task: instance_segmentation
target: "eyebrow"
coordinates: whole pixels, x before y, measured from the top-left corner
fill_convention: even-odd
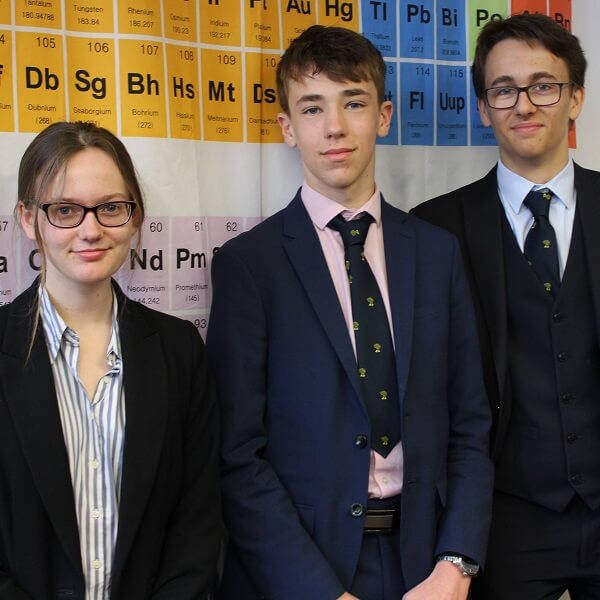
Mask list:
[[[555,75],[549,72],[542,71],[532,73],[529,77],[529,80],[534,82],[538,81],[542,79],[551,79],[556,81],[557,79]],[[494,87],[501,86],[504,84],[515,85],[515,78],[509,75],[505,75],[497,78],[491,83],[490,87]]]
[[[105,195],[97,199],[96,203],[94,205],[98,205],[103,203],[107,203],[121,199],[126,200],[130,199],[127,194],[123,194],[119,192],[114,193]],[[81,204],[82,200],[75,199],[66,197],[62,197],[49,201],[52,203],[68,203]]]
[[[362,88],[351,88],[341,91],[341,96],[350,98],[363,95],[369,96],[370,95],[368,91]],[[296,103],[297,105],[306,102],[318,102],[324,100],[324,96],[320,94],[307,94],[300,97]]]

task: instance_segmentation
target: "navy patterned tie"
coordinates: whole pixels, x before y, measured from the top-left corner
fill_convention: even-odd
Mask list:
[[[534,217],[534,223],[525,240],[524,253],[529,263],[543,284],[546,291],[554,296],[558,293],[560,283],[558,249],[555,232],[549,221],[549,214],[550,202],[553,196],[552,192],[548,188],[529,192],[524,201],[525,206],[531,211]]]
[[[364,245],[369,227],[374,219],[366,213],[362,217],[347,222],[340,214],[327,225],[341,234],[344,243],[346,267],[349,279],[352,305],[353,324],[356,346],[358,372],[371,424],[371,448],[385,458],[401,438],[399,401],[398,397],[394,350],[386,311],[376,279],[364,255]]]

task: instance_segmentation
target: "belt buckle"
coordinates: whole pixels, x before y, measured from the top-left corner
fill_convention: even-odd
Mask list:
[[[396,508],[393,507],[388,509],[367,509],[365,514],[364,533],[368,534],[383,533],[392,533],[394,522],[396,520],[397,512]]]

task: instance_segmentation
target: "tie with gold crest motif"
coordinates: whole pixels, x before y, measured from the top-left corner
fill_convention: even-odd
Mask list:
[[[340,213],[327,226],[340,233],[344,242],[346,267],[350,285],[354,332],[356,344],[358,376],[361,383],[371,425],[371,448],[385,458],[391,450],[401,439],[400,415],[394,352],[386,311],[376,279],[364,255],[364,245],[369,228],[374,218],[365,213],[361,217],[347,222]]]
[[[532,213],[534,217],[534,223],[527,235],[524,247],[524,253],[529,263],[543,284],[546,291],[554,296],[558,293],[560,283],[558,249],[555,232],[549,220],[550,203],[553,196],[552,192],[547,189],[534,190],[530,191],[523,202]]]

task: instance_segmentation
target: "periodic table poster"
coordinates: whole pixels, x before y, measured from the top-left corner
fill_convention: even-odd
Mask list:
[[[600,64],[596,31],[600,23],[600,3],[596,0],[0,0],[0,303],[9,302],[34,279],[40,267],[38,250],[20,235],[12,214],[16,198],[16,175],[21,154],[36,133],[57,120],[90,120],[120,135],[133,157],[145,191],[148,209],[140,243],[116,277],[128,296],[153,307],[192,320],[204,334],[211,299],[210,268],[212,254],[226,241],[287,204],[303,179],[298,154],[283,144],[277,121],[278,105],[274,73],[280,55],[291,40],[312,24],[340,25],[362,33],[380,49],[387,66],[386,94],[395,108],[391,132],[378,146],[377,179],[386,199],[405,210],[430,197],[481,177],[498,157],[493,132],[481,125],[469,73],[476,36],[486,22],[522,11],[545,13],[579,36],[589,61],[586,106],[571,139],[574,157],[585,166],[600,169]]]

